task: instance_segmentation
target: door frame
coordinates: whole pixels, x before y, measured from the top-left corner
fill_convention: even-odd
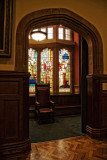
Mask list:
[[[15,58],[16,56],[15,63],[15,71],[20,72],[28,72],[28,53],[29,43],[28,36],[30,31],[36,27],[37,28],[45,26],[54,25],[58,25],[62,24],[62,25],[72,29],[74,31],[79,33],[86,41],[88,45],[88,74],[91,75],[97,74],[102,74],[103,72],[103,46],[101,37],[97,29],[89,22],[83,18],[69,10],[62,8],[53,8],[49,9],[45,9],[37,11],[30,13],[27,15],[19,22],[16,33],[16,49]]]

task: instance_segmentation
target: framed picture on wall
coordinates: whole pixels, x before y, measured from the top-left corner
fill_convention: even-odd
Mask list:
[[[11,55],[11,50],[12,46],[11,48],[12,42],[12,12],[13,4],[13,0],[0,0],[0,57],[10,57]]]

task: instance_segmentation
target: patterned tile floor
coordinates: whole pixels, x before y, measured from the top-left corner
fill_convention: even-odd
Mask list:
[[[3,159],[6,160],[107,160],[107,140],[99,140],[91,139],[90,137],[86,136],[79,136],[77,137],[69,138],[58,140],[45,142],[37,143],[32,143],[31,146],[31,151],[28,153],[14,157],[10,157]]]

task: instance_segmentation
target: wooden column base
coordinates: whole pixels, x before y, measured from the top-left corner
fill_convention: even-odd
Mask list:
[[[30,139],[27,139],[19,142],[13,143],[4,144],[0,144],[0,156],[8,156],[9,155],[22,153],[30,150],[31,148],[31,146]]]
[[[93,128],[87,125],[86,128],[87,135],[88,135],[93,138],[106,138],[107,136],[107,128],[100,128],[102,129]]]

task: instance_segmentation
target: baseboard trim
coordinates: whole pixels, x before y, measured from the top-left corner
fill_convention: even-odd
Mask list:
[[[86,131],[87,135],[88,135],[93,138],[107,138],[107,128],[100,128],[102,129],[93,128],[87,125],[86,127]]]
[[[31,150],[31,144],[30,139],[27,139],[19,142],[13,143],[4,144],[0,144],[0,155],[2,156],[6,156],[10,155],[15,154],[23,153]]]

